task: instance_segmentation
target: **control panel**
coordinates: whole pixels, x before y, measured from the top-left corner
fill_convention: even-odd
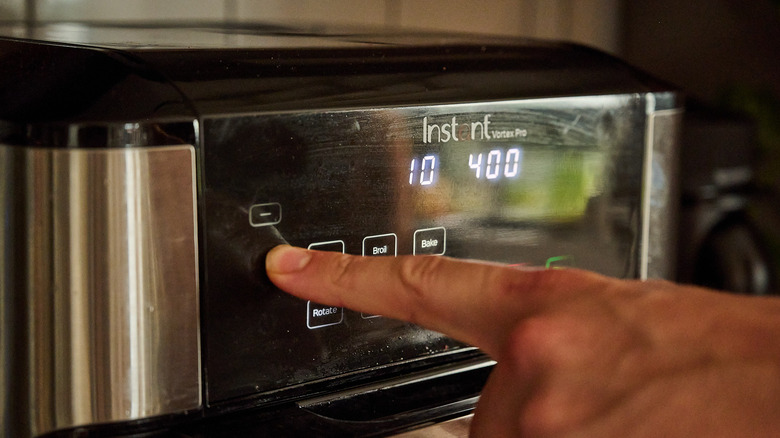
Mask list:
[[[273,287],[264,274],[263,256],[278,243],[370,257],[426,255],[488,260],[513,265],[559,269],[576,266],[620,277],[637,277],[641,241],[645,106],[641,96],[615,95],[456,105],[320,112],[261,114],[204,120],[205,245],[204,312],[208,403],[212,403],[323,381],[348,374],[473,350],[470,346],[404,322],[294,298]]]

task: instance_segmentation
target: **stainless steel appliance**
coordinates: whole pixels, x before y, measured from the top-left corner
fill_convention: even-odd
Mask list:
[[[299,300],[273,288],[263,272],[264,253],[279,242],[369,256],[428,254],[554,267],[575,266],[627,278],[671,277],[675,178],[675,135],[681,107],[675,92],[608,56],[583,47],[495,38],[296,30],[258,26],[203,26],[46,24],[2,27],[0,43],[0,307],[2,314],[0,386],[4,436],[172,434],[176,436],[387,435],[469,414],[493,362],[473,347],[406,323]]]

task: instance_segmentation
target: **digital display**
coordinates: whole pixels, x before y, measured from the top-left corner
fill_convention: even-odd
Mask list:
[[[469,154],[469,168],[475,172],[475,178],[479,179],[484,178],[488,180],[498,180],[504,178],[515,178],[519,176],[522,166],[522,147],[513,147],[505,151],[502,149],[494,149],[489,151],[485,160],[485,153]]]
[[[278,243],[366,256],[437,255],[555,268],[575,266],[619,277],[637,277],[640,242],[645,115],[643,98],[633,95],[617,95],[458,105],[268,114],[206,119],[204,124],[205,266],[204,278],[207,387],[210,403],[322,381],[349,373],[470,350],[470,346],[404,322],[300,300],[275,289],[265,277],[262,262],[265,252]]]
[[[409,184],[413,185],[417,184],[423,186],[432,185],[437,181],[438,171],[437,163],[438,159],[435,154],[430,154],[417,158],[419,157],[412,158],[409,177]]]

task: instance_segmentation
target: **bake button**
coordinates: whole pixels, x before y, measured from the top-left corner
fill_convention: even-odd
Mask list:
[[[362,256],[397,256],[397,236],[392,233],[379,235],[370,236],[363,238],[362,251]]]
[[[415,231],[414,236],[414,246],[413,255],[443,255],[446,250],[446,230],[443,226],[434,228],[422,229]]]
[[[307,326],[309,329],[313,329],[335,325],[342,323],[344,315],[343,308],[322,305],[309,301],[307,303]]]
[[[282,211],[280,203],[266,203],[264,204],[257,204],[250,207],[249,214],[249,221],[251,226],[256,227],[275,225],[281,222],[282,216]]]

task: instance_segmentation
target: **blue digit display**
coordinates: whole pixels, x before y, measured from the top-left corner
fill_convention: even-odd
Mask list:
[[[416,157],[412,159],[410,167],[409,182],[410,185],[414,185],[429,186],[435,184],[438,178],[438,157],[434,154],[429,154],[422,157]]]
[[[473,171],[476,178],[479,179],[485,178],[493,181],[505,178],[515,178],[520,175],[522,167],[523,149],[519,147],[515,147],[507,150],[500,148],[490,150],[487,154],[483,153],[470,154],[468,164],[469,168]]]

